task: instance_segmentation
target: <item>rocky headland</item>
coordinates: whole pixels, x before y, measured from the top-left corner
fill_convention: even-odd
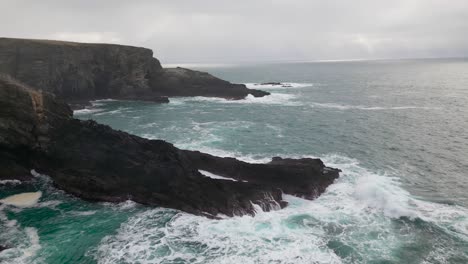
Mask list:
[[[242,99],[251,94],[256,97],[264,96],[270,94],[263,91],[251,89],[242,84],[233,84],[215,77],[205,72],[196,71],[182,68],[163,68],[158,59],[154,58],[152,50],[146,48],[109,44],[101,44],[81,43],[46,40],[0,38],[0,72],[8,75],[34,88],[53,93],[75,108],[81,108],[92,100],[109,98],[113,99],[142,100],[158,102],[169,102],[167,97],[176,96],[197,96],[218,97],[235,100]]]
[[[40,89],[31,87],[7,76],[0,76],[0,180],[29,180],[33,178],[30,173],[31,169],[49,175],[57,187],[69,193],[90,201],[105,201],[118,202],[130,199],[141,204],[179,209],[190,213],[215,217],[219,214],[230,216],[256,213],[253,203],[258,205],[265,211],[282,208],[287,204],[281,197],[285,193],[311,199],[321,194],[339,175],[339,170],[326,167],[320,159],[290,159],[274,158],[271,162],[264,164],[252,164],[235,159],[218,157],[195,151],[181,150],[164,141],[144,139],[97,123],[91,120],[79,120],[73,118],[72,110],[63,99],[65,94],[70,91],[62,86],[57,95],[47,92],[52,90],[43,82],[49,78],[36,77],[40,84]],[[233,181],[206,177],[198,171],[204,171],[239,180]]]

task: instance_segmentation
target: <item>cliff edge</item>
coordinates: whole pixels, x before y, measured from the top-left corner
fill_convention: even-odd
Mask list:
[[[115,99],[144,100],[160,102],[168,102],[167,96],[196,96],[219,97],[229,99],[243,99],[249,94],[259,97],[270,94],[263,91],[249,89],[241,84],[233,84],[215,77],[207,73],[180,68],[173,68],[163,69],[158,59],[154,58],[152,50],[146,48],[109,44],[103,44],[81,43],[47,40],[0,38],[0,73],[7,74],[20,81],[35,88],[55,94],[72,105],[76,103],[81,104],[92,100],[110,98]]]

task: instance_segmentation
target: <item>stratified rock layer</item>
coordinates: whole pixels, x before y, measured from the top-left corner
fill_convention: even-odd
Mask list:
[[[29,171],[34,169],[50,176],[57,187],[82,198],[90,200],[118,202],[130,199],[143,204],[168,207],[183,210],[187,212],[214,217],[219,213],[230,216],[256,213],[252,203],[258,204],[266,211],[283,207],[287,204],[282,199],[282,192],[313,199],[338,177],[338,170],[326,168],[320,160],[306,159],[285,159],[275,158],[272,162],[265,164],[251,164],[230,158],[221,158],[202,153],[177,149],[171,144],[161,140],[148,140],[90,121],[77,120],[72,117],[72,112],[66,104],[51,94],[31,89],[11,79],[3,77],[0,82],[0,179],[27,179],[31,177]],[[198,170],[205,170],[244,181],[235,181],[214,179],[203,176]]]
[[[207,73],[180,68],[168,69],[163,69],[159,61],[153,57],[153,53],[150,49],[128,46],[108,44],[96,44],[41,40],[0,38],[0,73],[7,74],[18,80],[31,86],[54,94],[73,104],[81,105],[91,100],[109,98],[117,99],[144,100],[160,102],[168,102],[167,96],[201,96],[220,97],[230,99],[243,99],[249,94],[260,96],[268,95],[267,92],[249,89],[242,85],[229,83]]]

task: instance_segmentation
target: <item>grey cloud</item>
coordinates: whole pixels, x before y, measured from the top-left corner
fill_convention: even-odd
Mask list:
[[[462,56],[468,56],[468,0],[396,0],[392,1],[358,0],[354,1],[340,0],[319,1],[309,0],[267,0],[233,1],[208,0],[188,1],[181,0],[161,1],[40,1],[0,0],[0,36],[32,38],[44,38],[91,42],[108,42],[148,47],[154,50],[156,56],[166,63],[179,62],[212,62],[316,60]]]

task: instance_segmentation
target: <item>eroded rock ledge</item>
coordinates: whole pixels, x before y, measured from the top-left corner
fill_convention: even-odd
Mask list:
[[[27,180],[31,177],[29,171],[33,169],[50,176],[57,187],[86,200],[119,202],[130,199],[142,204],[173,208],[196,214],[214,217],[219,214],[231,216],[256,213],[252,202],[259,205],[266,211],[283,207],[287,205],[282,199],[282,192],[311,199],[321,194],[338,176],[338,170],[326,167],[319,159],[287,159],[275,158],[272,162],[265,164],[251,164],[231,158],[222,158],[203,153],[178,149],[171,144],[161,140],[147,140],[94,122],[74,119],[68,105],[51,94],[37,91],[6,77],[0,77],[0,180],[9,179]],[[233,181],[208,178],[199,173],[199,169],[241,180]]]
[[[219,97],[229,99],[243,99],[249,94],[258,97],[270,94],[263,91],[246,88],[244,84],[233,84],[215,77],[207,73],[180,68],[163,68],[158,60],[154,58],[152,50],[138,47],[108,44],[79,43],[47,40],[0,38],[0,72],[8,75],[32,87],[55,94],[77,108],[84,106],[91,100],[111,98],[115,99],[142,100],[158,102],[168,102],[168,96],[198,96]]]

